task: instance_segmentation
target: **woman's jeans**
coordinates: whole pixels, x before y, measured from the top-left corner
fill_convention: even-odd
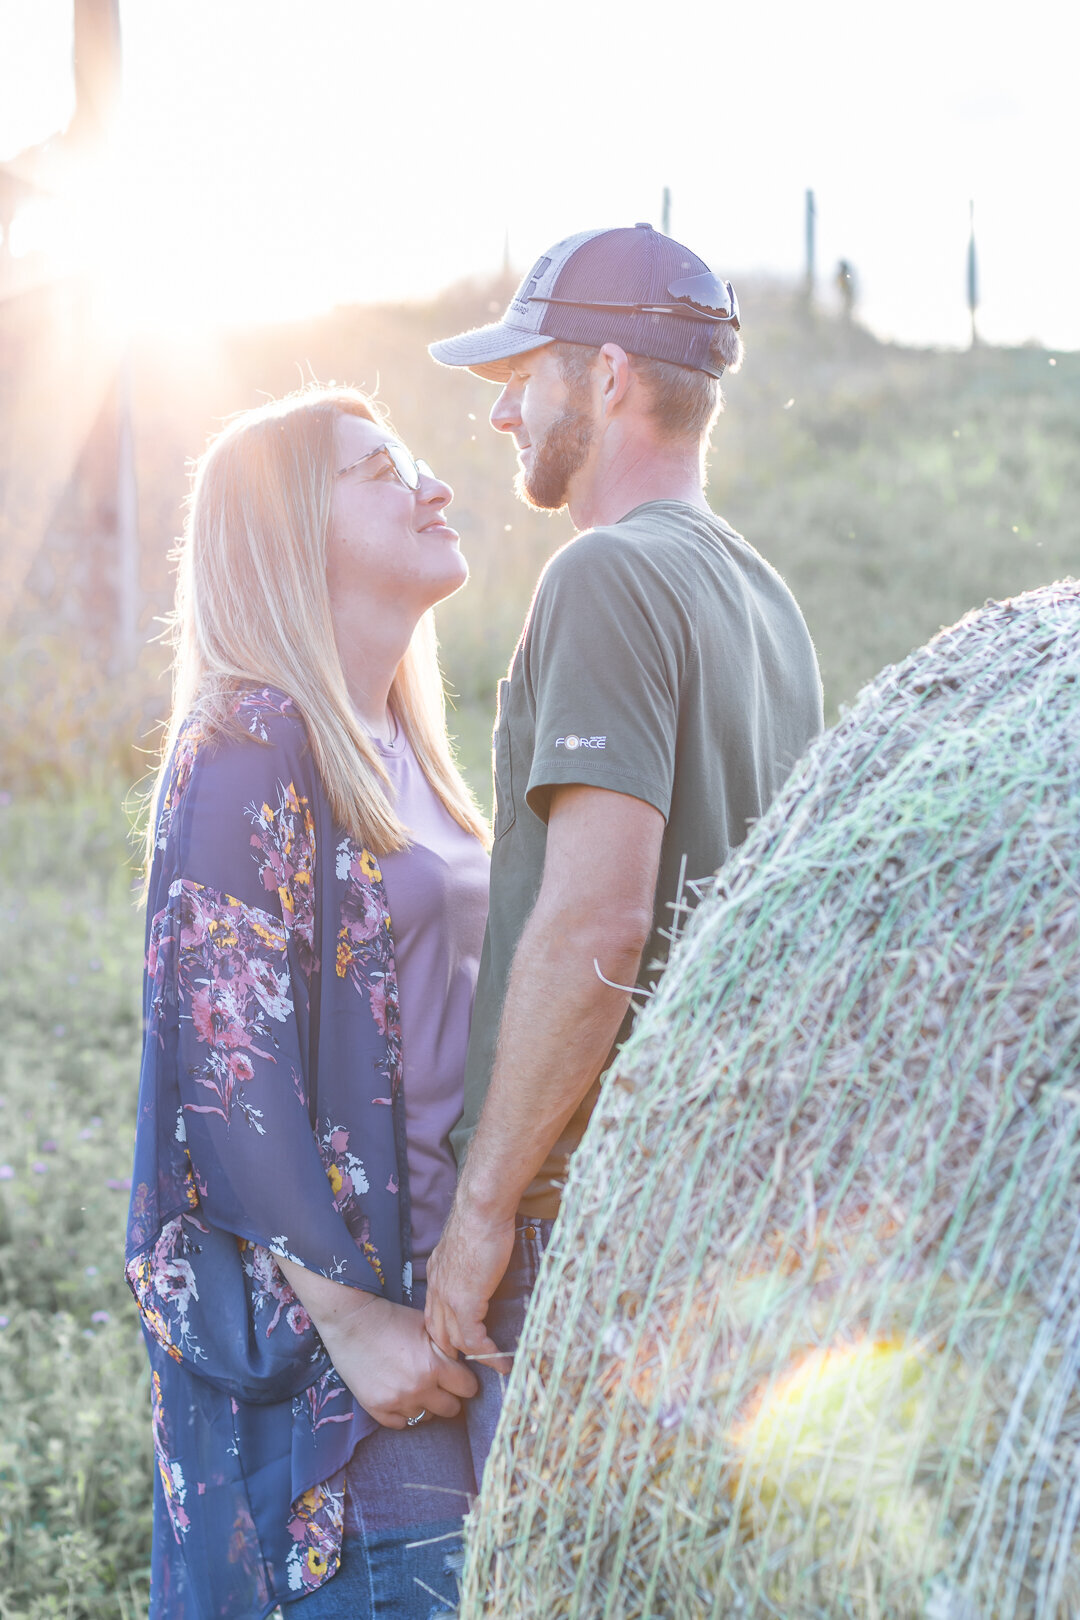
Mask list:
[[[289,1620],[425,1620],[456,1610],[462,1518],[475,1496],[482,1468],[494,1434],[506,1381],[494,1368],[473,1362],[481,1387],[456,1419],[437,1418],[406,1430],[378,1429],[358,1445],[347,1470],[344,1538],[339,1571],[320,1588],[282,1608]],[[515,1349],[551,1222],[519,1220],[511,1262],[487,1316],[488,1333],[500,1348]],[[422,1284],[415,1303],[423,1304]]]

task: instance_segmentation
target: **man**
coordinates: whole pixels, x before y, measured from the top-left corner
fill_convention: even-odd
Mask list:
[[[570,236],[539,259],[498,323],[431,345],[433,357],[503,384],[490,420],[519,446],[518,494],[533,507],[568,508],[579,533],[545,568],[499,700],[495,748],[496,804],[490,909],[466,1072],[464,1117],[453,1137],[461,1172],[454,1209],[428,1267],[427,1317],[430,1336],[445,1351],[488,1359],[513,1348],[571,1153],[584,1131],[600,1077],[629,1026],[631,997],[655,982],[689,881],[714,873],[766,807],[821,724],[821,690],[815,655],[801,613],[779,576],[706,504],[702,457],[720,401],[719,377],[742,360],[734,291],[690,251],[646,225]],[[498,1379],[492,1372],[472,1406],[478,1465],[497,1417]]]

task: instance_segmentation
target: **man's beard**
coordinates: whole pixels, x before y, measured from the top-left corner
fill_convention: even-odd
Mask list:
[[[570,482],[586,461],[593,438],[593,425],[586,411],[571,399],[568,409],[550,426],[540,441],[534,446],[531,467],[519,469],[515,482],[515,492],[524,503],[540,510],[559,510],[566,504]]]

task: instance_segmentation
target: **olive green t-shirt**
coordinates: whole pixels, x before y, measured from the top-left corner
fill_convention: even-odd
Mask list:
[[[639,506],[614,525],[584,532],[553,556],[540,579],[507,679],[501,682],[494,742],[496,800],[489,917],[480,967],[465,1078],[464,1115],[451,1136],[460,1163],[475,1128],[490,1079],[497,1033],[513,955],[538,893],[543,872],[550,793],[560,784],[585,784],[631,795],[654,805],[666,819],[651,936],[642,957],[639,985],[654,983],[666,957],[681,869],[689,881],[713,874],[761,815],[822,723],[821,685],[811,638],[793,597],[774,569],[720,518],[682,502],[658,501]],[[521,1206],[528,1216],[554,1216],[569,1154],[580,1139],[595,1100],[595,1086],[570,1122]]]

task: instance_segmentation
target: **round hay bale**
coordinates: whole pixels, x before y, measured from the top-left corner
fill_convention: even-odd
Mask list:
[[[528,1617],[866,1616],[966,1620],[1077,1615],[1080,1601],[1080,586],[1070,581],[974,612],[877,680],[800,764],[791,782],[693,914],[660,987],[639,1020],[578,1153],[511,1379],[498,1437],[468,1530],[461,1614]]]

